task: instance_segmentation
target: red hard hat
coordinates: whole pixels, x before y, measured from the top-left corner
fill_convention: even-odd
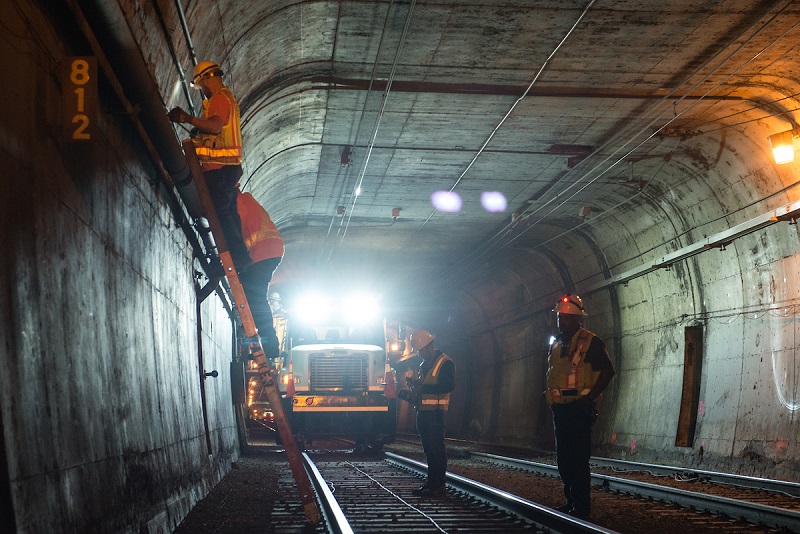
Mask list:
[[[568,294],[561,298],[553,310],[554,312],[575,315],[586,316],[589,315],[585,312],[582,300],[578,295]]]

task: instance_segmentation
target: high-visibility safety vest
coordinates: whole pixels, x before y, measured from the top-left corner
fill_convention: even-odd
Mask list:
[[[242,160],[242,141],[240,121],[240,111],[239,106],[231,91],[227,88],[223,88],[216,94],[222,94],[229,100],[231,107],[231,115],[219,134],[212,134],[199,132],[193,139],[197,156],[201,163],[212,163],[220,165],[240,165]],[[202,117],[207,118],[210,99],[205,99],[203,103],[203,110]]]
[[[243,238],[253,261],[258,262],[267,259],[283,257],[284,251],[284,242],[281,235],[272,221],[267,211],[256,201],[250,192],[237,195],[237,210],[240,216],[242,227]]]
[[[422,394],[420,403],[416,408],[420,411],[429,411],[440,410],[447,411],[449,406],[450,392],[443,394]],[[453,361],[445,354],[442,352],[423,378],[423,385],[433,385],[438,384],[439,371],[444,363],[448,361]]]
[[[586,355],[592,340],[595,334],[581,327],[572,337],[566,357],[562,357],[562,343],[560,339],[555,342],[549,355],[549,367],[546,384],[547,388],[545,395],[548,404],[567,404],[588,395],[600,376],[600,371],[593,371],[590,362],[586,361]]]

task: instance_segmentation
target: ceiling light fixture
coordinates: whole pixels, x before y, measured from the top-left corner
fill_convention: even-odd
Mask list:
[[[793,138],[794,137],[792,129],[768,136],[769,138],[775,160],[777,164],[783,164],[791,162],[794,160]]]

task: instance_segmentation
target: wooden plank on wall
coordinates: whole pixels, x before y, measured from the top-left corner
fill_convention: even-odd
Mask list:
[[[681,402],[675,442],[675,446],[689,447],[693,444],[698,411],[702,370],[703,342],[703,325],[685,327],[684,354],[684,369]]]

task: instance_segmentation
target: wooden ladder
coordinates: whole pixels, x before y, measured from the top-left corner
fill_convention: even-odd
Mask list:
[[[310,480],[303,464],[303,460],[284,410],[281,397],[273,372],[266,357],[253,319],[252,314],[217,217],[192,140],[187,139],[182,142],[183,148],[196,188],[200,200],[203,206],[210,228],[215,240],[219,254],[245,333],[251,354],[257,365],[260,385],[266,393],[274,414],[274,421],[283,443],[295,481],[300,492],[306,518],[311,523],[318,523],[321,517]]]

